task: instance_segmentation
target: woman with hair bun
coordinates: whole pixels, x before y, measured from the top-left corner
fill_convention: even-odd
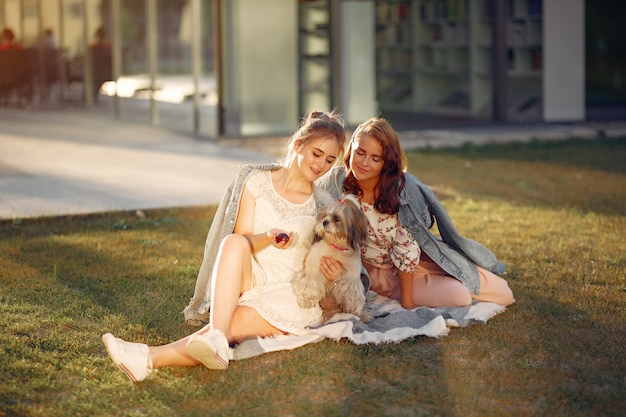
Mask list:
[[[342,158],[346,136],[342,119],[333,112],[312,112],[303,119],[300,126],[287,143],[284,157],[278,164],[243,167],[223,197],[210,228],[194,295],[185,311],[187,322],[191,324],[209,323],[193,334],[164,346],[151,346],[123,341],[108,333],[103,335],[103,341],[112,360],[134,382],[142,381],[157,368],[169,366],[191,366],[202,364],[210,369],[227,369],[232,355],[231,345],[247,339],[282,334],[303,334],[306,327],[321,322],[322,312],[319,306],[304,308],[299,306],[291,286],[291,280],[301,269],[306,255],[313,241],[315,219],[318,208],[330,201],[330,195],[313,183]]]

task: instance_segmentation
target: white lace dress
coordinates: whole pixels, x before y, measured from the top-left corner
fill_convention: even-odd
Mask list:
[[[294,232],[293,241],[287,249],[278,249],[271,245],[255,254],[258,262],[252,259],[253,287],[241,295],[239,304],[252,307],[273,326],[283,331],[295,334],[306,334],[305,327],[320,323],[322,312],[319,306],[305,310],[298,305],[291,286],[291,280],[303,267],[303,261],[312,243],[316,211],[316,203],[313,194],[304,204],[294,204],[284,199],[276,192],[271,179],[271,171],[261,171],[250,176],[246,183],[247,188],[255,198],[256,202],[254,222],[254,234],[264,233],[273,228]]]

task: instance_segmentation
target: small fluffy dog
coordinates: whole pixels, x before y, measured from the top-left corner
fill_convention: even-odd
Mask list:
[[[352,195],[339,200],[329,203],[319,211],[316,220],[314,241],[304,261],[304,270],[293,279],[292,286],[299,305],[304,308],[310,308],[319,303],[324,311],[324,320],[330,318],[334,312],[341,311],[359,316],[363,322],[369,322],[372,318],[370,314],[364,310],[366,298],[365,290],[360,277],[362,269],[360,247],[367,239],[367,220],[358,203]],[[327,256],[340,260],[345,271],[334,283],[326,279],[320,270],[321,258]]]

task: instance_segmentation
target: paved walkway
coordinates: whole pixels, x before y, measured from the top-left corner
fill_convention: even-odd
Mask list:
[[[0,113],[0,219],[91,213],[96,212],[204,205],[218,202],[240,164],[275,161],[276,157],[242,148],[225,146],[147,125],[121,121],[79,112],[25,112],[6,110]]]
[[[287,139],[283,138],[225,140],[218,143],[152,126],[119,120],[78,110],[52,110],[25,112],[13,109],[0,111],[0,219],[94,213],[98,212],[205,205],[217,203],[240,164],[273,162]],[[591,138],[603,136],[626,136],[626,123],[548,124],[513,126],[490,126],[443,129],[411,130],[398,132],[405,149],[507,141],[528,141],[534,139],[561,139],[572,136]]]

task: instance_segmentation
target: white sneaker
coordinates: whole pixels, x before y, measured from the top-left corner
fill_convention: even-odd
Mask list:
[[[209,369],[220,370],[226,370],[229,366],[229,354],[230,348],[226,337],[222,331],[217,329],[213,329],[204,334],[198,334],[191,336],[187,344],[187,351],[192,357],[200,362]]]
[[[114,337],[111,333],[107,333],[102,336],[103,343],[112,360],[129,378],[133,382],[138,382],[142,381],[150,374],[154,372],[148,346],[145,344],[127,342],[121,339]]]

